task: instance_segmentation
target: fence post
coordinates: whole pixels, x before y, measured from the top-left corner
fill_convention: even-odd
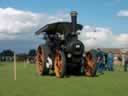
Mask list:
[[[14,80],[16,80],[16,54],[14,52]]]

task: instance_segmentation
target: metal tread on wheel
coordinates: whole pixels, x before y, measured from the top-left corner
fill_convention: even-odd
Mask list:
[[[47,53],[46,47],[42,46],[39,46],[37,50],[36,63],[37,67],[37,71],[38,75],[42,76],[43,75],[48,74],[49,71],[46,67],[46,62],[48,54],[47,56],[46,52]]]
[[[65,74],[66,70],[66,59],[64,53],[60,51],[56,51],[54,62],[54,71],[57,78],[63,78]]]
[[[84,67],[85,69],[85,75],[91,77],[97,76],[96,75],[96,67],[95,63],[96,63],[94,59],[91,60],[87,57],[85,57],[85,62],[86,62]]]

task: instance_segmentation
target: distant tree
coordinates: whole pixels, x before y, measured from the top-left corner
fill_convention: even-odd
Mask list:
[[[28,53],[28,56],[36,56],[36,50],[34,49],[30,49]]]
[[[30,49],[28,53],[28,57],[29,61],[31,64],[35,63],[36,50],[34,49]]]
[[[10,49],[5,49],[7,50],[3,50],[0,55],[0,60],[3,61],[12,61],[13,59],[14,52]]]
[[[3,50],[1,53],[1,56],[13,56],[14,54],[14,52],[10,49],[5,49],[7,50]]]

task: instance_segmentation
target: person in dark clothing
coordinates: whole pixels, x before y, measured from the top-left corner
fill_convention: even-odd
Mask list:
[[[108,54],[104,54],[105,59],[104,64],[105,62],[105,70],[108,70],[107,61],[108,63],[107,57],[108,59]]]
[[[104,68],[105,68],[104,59],[104,55],[102,51],[100,51],[102,50],[98,48],[97,51],[98,51],[96,55],[97,59],[97,71],[102,74],[103,74]]]
[[[124,70],[126,72],[127,72],[128,64],[128,56],[126,56],[125,59]]]

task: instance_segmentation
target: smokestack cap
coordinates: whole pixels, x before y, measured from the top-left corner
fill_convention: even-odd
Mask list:
[[[76,11],[72,11],[71,14],[71,16],[77,16],[77,12]]]

